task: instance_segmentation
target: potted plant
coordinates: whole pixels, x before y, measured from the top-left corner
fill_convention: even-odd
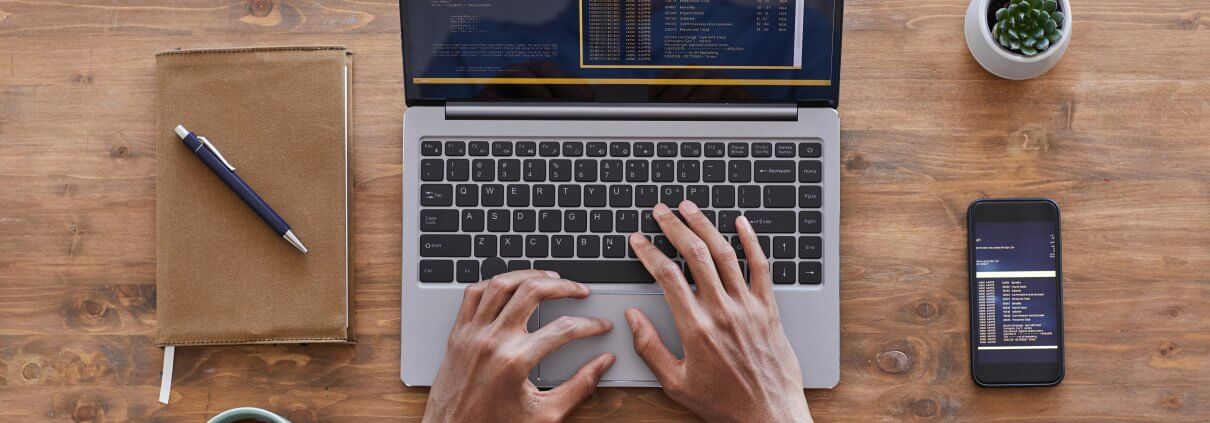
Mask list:
[[[965,36],[968,47],[975,59],[988,71],[1003,78],[1018,80],[1033,78],[1046,72],[1056,64],[1064,53],[1071,37],[1072,27],[1069,0],[971,0],[965,19]]]

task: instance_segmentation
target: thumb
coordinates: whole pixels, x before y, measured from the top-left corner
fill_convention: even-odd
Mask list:
[[[635,351],[653,372],[662,385],[666,385],[666,381],[672,375],[672,371],[679,361],[666,347],[650,320],[638,308],[628,308],[625,313],[627,321],[632,330]]]
[[[579,369],[572,377],[548,392],[556,407],[564,416],[580,403],[588,399],[595,391],[598,382],[605,371],[615,362],[616,358],[613,354],[606,353],[598,356]]]

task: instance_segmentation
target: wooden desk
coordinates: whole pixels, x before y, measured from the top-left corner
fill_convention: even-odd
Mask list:
[[[416,420],[423,414],[427,390],[404,388],[399,380],[401,125],[403,105],[397,4],[390,1],[39,1],[0,0],[0,405],[1,421],[200,421],[232,406],[266,406],[299,422]],[[984,420],[988,419],[1205,421],[1210,418],[1210,36],[1210,4],[1200,0],[1074,1],[1075,36],[1064,60],[1047,76],[1028,82],[1001,81],[984,72],[967,53],[961,32],[966,0],[849,1],[846,7],[842,85],[842,382],[835,390],[807,392],[811,408],[820,421]],[[161,353],[155,345],[154,160],[153,128],[154,52],[175,48],[346,43],[356,52],[353,145],[355,176],[356,321],[360,343],[350,346],[190,348],[178,352],[172,405],[156,403]],[[971,200],[983,196],[1046,196],[1060,202],[1064,215],[1068,379],[1051,389],[978,389],[968,378],[964,210]],[[604,389],[578,411],[576,419],[675,420],[695,418],[655,389]]]

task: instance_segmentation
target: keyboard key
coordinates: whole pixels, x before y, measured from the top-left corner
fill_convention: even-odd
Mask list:
[[[636,210],[620,210],[616,212],[615,223],[615,232],[630,234],[639,230],[639,212]]]
[[[796,202],[795,187],[787,185],[767,185],[763,187],[763,203],[765,208],[793,208]]]
[[[532,186],[532,197],[533,205],[539,207],[550,207],[556,205],[556,189],[555,185],[547,184],[538,184]]]
[[[557,272],[563,278],[584,283],[654,283],[654,279],[640,262],[635,260],[534,260],[534,269],[549,270]]]
[[[656,248],[660,250],[664,254],[670,258],[676,257],[677,251],[675,247],[672,243],[666,236],[662,235],[656,235],[652,241]]]
[[[671,160],[654,160],[651,164],[651,178],[652,182],[672,182],[675,177],[675,163]]]
[[[513,146],[511,142],[505,141],[497,141],[492,143],[492,156],[503,157],[511,156],[513,153]]]
[[[537,147],[537,143],[530,141],[522,141],[516,143],[516,155],[523,157],[531,157],[536,155]]]
[[[484,226],[485,214],[484,210],[478,209],[467,209],[462,211],[461,224],[461,232],[480,232],[484,230]]]
[[[779,211],[751,210],[744,213],[754,229],[757,233],[795,233],[795,220],[793,211]]]
[[[420,236],[420,253],[421,257],[470,257],[471,253],[471,237],[468,235],[440,235],[424,234]]]
[[[562,212],[559,210],[547,209],[538,211],[538,230],[541,232],[545,232],[550,233],[562,231]]]
[[[526,270],[531,268],[531,264],[529,260],[509,260],[507,263],[507,270],[510,272],[520,270]]]
[[[751,152],[753,157],[771,157],[773,154],[773,147],[771,143],[759,142],[752,144]]]
[[[736,197],[735,187],[731,185],[716,185],[712,187],[712,199],[713,197],[712,207],[717,208],[730,208],[735,206],[735,195]]]
[[[790,160],[756,160],[754,163],[754,182],[789,183],[794,182],[795,176],[795,162]]]
[[[798,265],[798,282],[801,284],[820,284],[822,281],[822,271],[820,262],[800,262]]]
[[[455,205],[462,207],[473,207],[478,205],[479,197],[479,189],[478,185],[470,184],[458,184],[455,189]]]
[[[681,160],[677,162],[677,181],[684,183],[694,183],[699,181],[700,177],[700,162],[693,160]]]
[[[546,180],[546,167],[545,160],[539,159],[528,159],[523,161],[523,167],[522,171],[524,180],[528,182],[542,182]]]
[[[821,195],[822,197],[821,187],[812,185],[810,186],[798,186],[799,207],[806,208],[819,208],[822,204]]]
[[[683,187],[678,185],[664,185],[661,189],[660,201],[671,208],[675,208],[678,204],[684,200],[684,196]]]
[[[698,142],[680,142],[680,151],[681,157],[700,157],[702,154],[702,144]]]
[[[741,238],[738,236],[731,236],[729,239],[731,245],[733,249],[736,253],[737,258],[743,259],[746,258],[746,255]]]
[[[548,256],[549,242],[547,235],[529,235],[525,237],[526,246],[525,247],[526,257],[535,258],[544,258]]]
[[[821,145],[817,143],[799,143],[799,158],[813,158],[821,156]]]
[[[497,237],[494,235],[477,235],[474,239],[474,253],[476,257],[484,258],[497,256]]]
[[[747,185],[738,187],[738,206],[742,208],[759,208],[761,204],[761,192],[759,186]]]
[[[575,256],[575,240],[573,236],[569,235],[553,235],[550,240],[550,253],[551,257],[560,258],[570,258]]]
[[[568,157],[579,157],[583,156],[584,152],[584,145],[582,142],[574,141],[571,141],[562,143],[562,150],[563,156]]]
[[[615,157],[630,157],[631,148],[630,143],[626,142],[613,142],[609,144],[610,156]]]
[[[614,208],[627,207],[631,207],[633,203],[632,192],[632,186],[628,185],[614,185],[609,187],[609,206]]]
[[[640,220],[640,231],[647,233],[660,233],[661,231],[657,221],[654,218],[652,210],[642,210]]]
[[[609,210],[592,210],[589,215],[589,228],[591,232],[598,233],[608,233],[613,231],[613,211]]]
[[[446,162],[446,179],[450,181],[467,181],[470,176],[470,162],[466,159],[451,159]]]
[[[486,212],[486,227],[489,232],[509,232],[511,227],[510,215],[507,210],[499,209],[493,209]]]
[[[422,206],[448,206],[452,205],[452,198],[453,186],[444,184],[421,184],[421,197],[420,201]]]
[[[798,213],[799,220],[798,227],[798,233],[820,233],[822,228],[822,216],[820,211],[802,211]]]
[[[588,142],[586,150],[588,157],[603,157],[607,155],[608,148],[606,143],[602,142]]]
[[[581,159],[574,162],[575,167],[574,174],[575,180],[578,182],[596,182],[597,178],[597,160]]]
[[[659,187],[652,185],[638,185],[635,189],[635,206],[647,208],[648,207],[652,207],[659,202]]]
[[[471,180],[478,182],[487,182],[494,181],[496,174],[494,160],[490,159],[475,159],[471,165]]]
[[[657,155],[660,157],[677,157],[677,147],[676,143],[670,142],[659,142],[656,147]]]
[[[702,162],[702,180],[705,182],[723,182],[726,180],[727,172],[726,162],[721,160],[707,160]]]
[[[655,149],[654,143],[650,142],[636,142],[633,146],[633,150],[634,156],[639,157],[653,157]]]
[[[777,143],[774,148],[775,156],[778,157],[795,157],[795,143]]]
[[[707,157],[724,157],[726,152],[726,147],[724,143],[718,142],[709,142],[704,144],[704,155]]]
[[[645,160],[626,160],[626,182],[647,182],[649,177],[649,162]]]
[[[584,191],[584,207],[605,207],[607,202],[607,189],[605,185],[585,185],[583,189]]]
[[[421,181],[441,181],[444,177],[444,161],[440,159],[423,159],[421,162]]]
[[[488,280],[497,275],[507,272],[507,266],[503,259],[492,257],[494,258],[488,258],[482,261],[480,265],[480,274],[481,280]]]
[[[809,161],[800,161],[798,165],[799,175],[799,182],[806,183],[816,183],[821,181],[821,161],[811,160]]]
[[[499,181],[512,182],[520,181],[522,173],[521,168],[521,161],[517,159],[501,159],[498,163],[497,177],[498,176]]]
[[[520,232],[534,232],[536,228],[536,210],[514,210],[512,213],[512,221],[513,231]]]
[[[693,185],[686,187],[686,199],[696,204],[700,208],[705,208],[710,207],[709,198],[709,187],[705,185]]]
[[[741,212],[729,210],[718,211],[718,228],[721,233],[737,233],[735,222],[737,218],[741,215]]]
[[[530,202],[530,188],[528,185],[520,184],[511,184],[507,186],[507,203],[509,207],[528,207]]]
[[[419,265],[419,278],[421,282],[451,282],[454,277],[454,262],[450,260],[420,260]]]
[[[601,244],[598,235],[582,235],[577,238],[576,247],[576,256],[579,258],[598,258],[600,255]]]
[[[466,146],[465,142],[459,141],[448,141],[444,143],[445,154],[448,156],[464,156],[466,153]]]
[[[498,184],[484,184],[481,188],[481,202],[483,206],[496,207],[505,205],[505,190],[504,185]]]
[[[503,257],[521,257],[523,254],[523,238],[519,235],[502,235],[499,240],[499,254]]]
[[[728,163],[728,181],[734,183],[746,183],[751,181],[751,162],[746,160],[733,160]]]
[[[761,247],[763,253],[766,257],[770,257],[771,253],[771,237],[767,236],[757,236],[758,243]]]
[[[538,149],[539,155],[543,157],[554,157],[560,155],[560,146],[558,142],[540,142]]]
[[[749,147],[747,143],[741,142],[733,142],[728,144],[727,153],[728,157],[748,157],[749,153]]]
[[[619,182],[623,180],[625,172],[622,160],[602,160],[600,163],[600,180],[603,182]]]
[[[442,150],[441,143],[437,141],[423,141],[421,148],[421,154],[424,156],[437,156],[441,155]]]
[[[459,218],[457,210],[443,209],[425,209],[420,211],[420,231],[425,232],[457,232],[459,225]]]
[[[549,161],[548,174],[550,181],[555,182],[566,182],[571,181],[573,172],[573,164],[571,160],[563,159],[553,159]]]
[[[577,185],[558,185],[558,203],[560,207],[579,207],[581,203],[581,186]]]
[[[587,211],[583,210],[567,210],[564,214],[564,228],[566,232],[577,233],[587,232]]]
[[[489,142],[484,141],[473,141],[468,144],[468,154],[471,156],[486,156],[490,154],[491,147]]]
[[[479,267],[479,262],[475,260],[458,260],[456,268],[456,279],[458,282],[471,283],[479,281],[480,274]]]
[[[776,236],[772,238],[772,256],[775,258],[794,258],[796,255],[796,242],[794,236]]]
[[[794,262],[788,261],[777,261],[772,264],[772,279],[774,284],[791,284],[795,283],[796,275],[796,267]]]
[[[602,255],[607,258],[622,258],[626,256],[627,242],[626,237],[621,235],[608,235],[603,237],[602,242]]]
[[[803,236],[798,239],[798,257],[804,259],[817,259],[821,258],[822,252],[822,241],[821,237],[815,236]]]

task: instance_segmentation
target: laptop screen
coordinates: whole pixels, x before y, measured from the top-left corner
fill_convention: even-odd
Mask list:
[[[682,102],[795,102],[806,105],[835,107],[838,93],[841,10],[841,0],[405,0],[401,2],[407,104],[437,104],[448,101]]]

